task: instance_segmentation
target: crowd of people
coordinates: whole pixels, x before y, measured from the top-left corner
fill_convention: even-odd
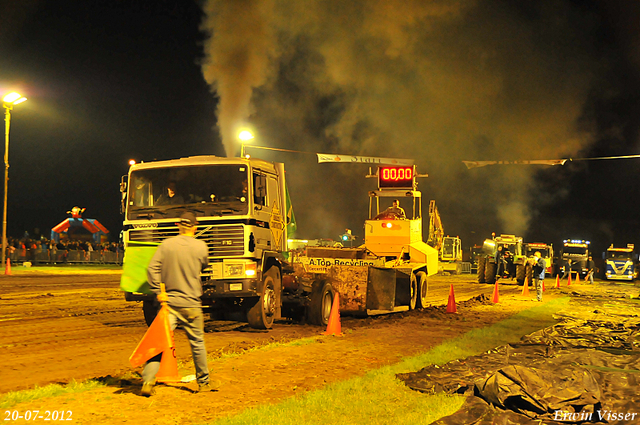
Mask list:
[[[124,250],[122,243],[110,242],[107,241],[98,243],[90,240],[62,239],[58,242],[42,237],[39,239],[32,239],[26,235],[22,238],[7,237],[7,257],[13,262],[54,263],[75,261],[82,262],[92,262],[121,263]]]

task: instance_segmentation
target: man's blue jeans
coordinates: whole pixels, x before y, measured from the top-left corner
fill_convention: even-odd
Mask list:
[[[169,319],[172,330],[175,330],[179,323],[186,333],[191,347],[192,355],[196,371],[196,377],[198,384],[203,385],[209,383],[209,373],[207,359],[207,353],[204,340],[204,319],[201,307],[190,308],[174,307],[169,307]],[[160,362],[163,354],[159,354],[148,361],[145,365],[142,374],[143,382],[153,382],[160,367]]]
[[[539,277],[534,277],[534,280],[536,289],[537,301],[542,301],[542,293],[543,279],[542,279]]]

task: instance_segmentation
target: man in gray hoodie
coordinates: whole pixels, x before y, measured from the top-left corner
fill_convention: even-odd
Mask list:
[[[199,391],[210,391],[209,374],[204,336],[204,322],[201,298],[203,292],[200,277],[200,272],[208,266],[208,248],[205,242],[195,238],[197,219],[193,213],[187,212],[181,215],[178,225],[179,235],[162,241],[147,267],[147,275],[150,288],[158,297],[158,302],[168,302],[170,323],[173,331],[179,323],[186,332],[191,348]],[[162,353],[147,361],[142,374],[143,382],[142,395],[149,396],[154,393],[155,377],[159,369]],[[164,283],[166,287],[166,294],[161,294],[160,283]]]

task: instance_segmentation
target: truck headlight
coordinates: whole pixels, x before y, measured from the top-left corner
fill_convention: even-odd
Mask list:
[[[242,263],[225,263],[224,266],[224,277],[243,277],[244,273],[244,264]]]

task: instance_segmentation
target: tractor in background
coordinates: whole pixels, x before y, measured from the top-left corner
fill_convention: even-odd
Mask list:
[[[527,265],[526,257],[524,249],[523,238],[512,235],[507,235],[503,234],[497,237],[492,233],[492,238],[484,240],[483,247],[483,253],[478,256],[478,264],[477,271],[478,283],[487,283],[492,284],[496,282],[498,278],[514,279],[520,284],[524,284],[525,280],[531,276],[531,267]]]

